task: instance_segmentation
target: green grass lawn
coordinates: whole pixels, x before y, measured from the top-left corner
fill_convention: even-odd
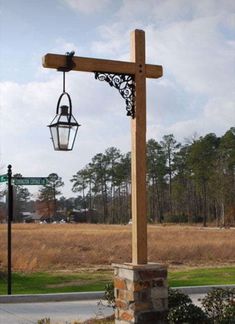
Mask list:
[[[223,267],[221,268],[201,268],[182,271],[177,271],[171,272],[170,270],[168,275],[169,281],[169,287],[192,286],[215,285],[235,284],[235,267]]]
[[[51,273],[47,272],[41,273],[13,273],[12,278],[12,294],[34,294],[55,293],[76,292],[93,291],[97,291],[104,290],[105,284],[111,281],[112,275],[112,271],[99,271],[97,272],[84,272],[71,274],[69,273]],[[7,278],[4,274],[4,278],[0,277],[0,294],[6,294],[7,290]]]
[[[109,270],[103,270],[99,271],[74,273],[51,273],[47,272],[41,273],[14,273],[12,277],[12,294],[29,294],[52,293],[74,292],[95,291],[104,290],[105,284],[112,281],[113,272]],[[170,287],[191,286],[208,285],[212,285],[235,284],[235,267],[224,267],[220,268],[205,268],[191,269],[183,271],[169,271],[168,278]],[[0,273],[0,294],[7,294],[7,278],[5,274]]]

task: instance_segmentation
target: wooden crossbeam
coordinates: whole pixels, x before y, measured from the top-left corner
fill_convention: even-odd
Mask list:
[[[140,67],[133,62],[118,61],[102,59],[73,56],[72,61],[74,65],[72,70],[76,71],[87,72],[102,72],[122,74],[128,74],[135,75],[139,68]],[[43,58],[42,65],[46,68],[50,68],[57,69],[66,66],[67,55],[54,54],[48,53]],[[160,78],[163,73],[162,66],[156,65],[146,64],[145,67],[141,67],[145,70],[145,74],[147,78]]]

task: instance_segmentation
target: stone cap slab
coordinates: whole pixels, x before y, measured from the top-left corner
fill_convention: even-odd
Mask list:
[[[159,263],[154,263],[142,264],[138,265],[130,263],[125,263],[123,264],[113,264],[114,270],[114,276],[125,280],[134,281],[132,282],[141,281],[152,281],[157,278],[164,278],[164,280],[167,276],[167,266]]]
[[[114,268],[120,268],[130,270],[150,270],[154,269],[161,270],[165,270],[169,267],[167,265],[159,263],[154,263],[150,262],[146,264],[133,264],[131,263],[115,264],[116,263],[112,264],[113,269]]]

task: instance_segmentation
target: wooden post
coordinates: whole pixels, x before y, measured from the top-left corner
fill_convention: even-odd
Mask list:
[[[136,89],[135,100],[135,117],[132,121],[132,139],[131,172],[132,194],[132,264],[147,264],[147,221],[146,188],[146,83],[145,60],[145,33],[141,30],[136,30],[131,33],[131,61],[136,63],[135,78],[135,85]]]

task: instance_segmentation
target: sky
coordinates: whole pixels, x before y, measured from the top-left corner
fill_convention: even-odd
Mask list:
[[[125,102],[116,89],[110,87],[106,83],[95,80],[93,73],[76,72],[72,71],[66,74],[66,89],[72,98],[74,115],[80,125],[73,152],[59,152],[53,150],[48,127],[55,114],[57,102],[62,90],[62,73],[52,69],[42,68],[42,57],[47,53],[64,54],[73,50],[78,56],[130,61],[130,32],[136,29],[144,29],[146,40],[146,63],[162,65],[164,73],[161,79],[147,79],[147,139],[151,138],[160,141],[164,135],[173,134],[177,140],[183,143],[187,139],[212,132],[221,137],[229,128],[235,126],[235,0],[229,0],[59,0],[0,0],[0,174],[6,174],[8,164],[12,164],[13,173],[20,173],[26,177],[47,176],[55,171],[65,183],[62,191],[64,196],[69,197],[73,196],[70,180],[75,173],[89,163],[94,155],[112,146],[119,148],[123,154],[130,151],[130,117],[126,117]],[[36,199],[37,188],[28,187]]]

